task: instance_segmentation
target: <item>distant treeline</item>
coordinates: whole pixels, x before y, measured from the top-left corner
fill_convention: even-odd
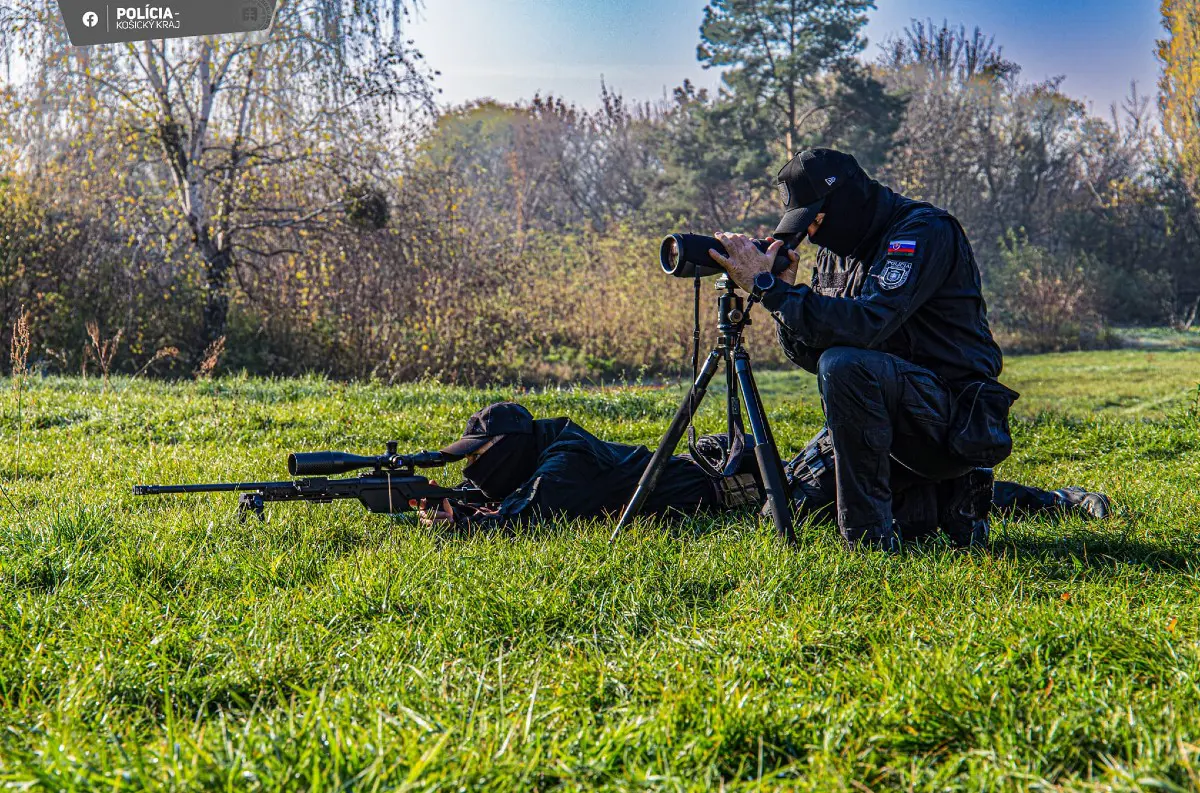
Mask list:
[[[990,36],[964,26],[915,21],[868,63],[860,57],[870,0],[838,0],[812,12],[803,0],[718,0],[707,7],[696,54],[705,65],[724,70],[723,88],[712,94],[685,83],[662,101],[636,105],[603,87],[595,110],[543,95],[516,106],[483,100],[442,112],[435,109],[434,78],[404,34],[405,5],[312,0],[283,4],[271,37],[196,39],[75,49],[68,45],[52,0],[17,0],[0,7],[0,49],[10,77],[0,90],[0,310],[5,344],[24,311],[32,340],[29,365],[47,372],[136,372],[180,377],[202,367],[280,375],[316,371],[347,378],[552,381],[676,374],[688,364],[692,290],[657,271],[657,241],[670,230],[769,232],[780,213],[773,175],[790,154],[812,144],[848,149],[883,183],[954,211],[974,241],[997,333],[1010,351],[1105,345],[1110,324],[1191,325],[1200,301],[1200,122],[1200,58],[1195,1],[1163,3],[1162,79],[1150,94],[1134,85],[1123,104],[1100,118],[1060,91],[1058,81],[1029,84]],[[756,359],[781,363],[766,316],[753,328]]]

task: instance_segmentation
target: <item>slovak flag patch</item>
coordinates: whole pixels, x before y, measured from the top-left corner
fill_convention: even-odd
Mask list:
[[[914,256],[917,249],[917,242],[914,240],[893,240],[889,242],[888,251],[888,255],[893,256]]]

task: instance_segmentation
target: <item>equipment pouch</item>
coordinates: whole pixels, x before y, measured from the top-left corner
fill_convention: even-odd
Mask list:
[[[951,452],[963,461],[978,467],[992,468],[1011,455],[1012,441],[1008,420],[1010,406],[1019,398],[1020,394],[997,382],[981,381],[971,383],[956,394],[950,425],[948,445]]]
[[[727,476],[716,480],[718,493],[723,506],[727,509],[733,509],[744,506],[757,506],[763,502],[764,494],[755,476],[749,473],[741,473],[731,476]]]

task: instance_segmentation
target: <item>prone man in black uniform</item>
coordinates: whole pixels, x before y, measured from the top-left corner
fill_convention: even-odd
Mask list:
[[[502,401],[488,406],[469,417],[462,438],[440,450],[445,456],[467,460],[462,476],[498,507],[455,513],[447,501],[435,511],[424,512],[426,520],[457,523],[460,528],[474,530],[512,529],[558,518],[594,518],[621,512],[652,454],[644,447],[602,441],[568,418],[536,419],[522,405]],[[762,500],[749,455],[745,472],[722,479],[713,479],[688,455],[672,457],[646,505],[646,515],[711,513],[743,506],[759,507]],[[697,441],[697,451],[717,461],[725,458],[724,437],[706,436]]]
[[[718,234],[729,256],[709,251],[740,287],[757,297],[778,322],[778,338],[789,360],[818,376],[832,456],[838,526],[846,543],[894,550],[899,544],[894,503],[905,492],[909,510],[927,511],[934,502],[953,502],[954,519],[936,521],[955,543],[966,545],[987,540],[987,510],[992,494],[989,470],[1012,452],[1006,415],[1017,394],[997,382],[1003,358],[989,328],[979,272],[969,241],[957,220],[943,209],[904,197],[868,177],[852,156],[828,148],[800,152],[779,171],[778,182],[785,210],[768,251],[760,252],[744,234]],[[778,249],[802,234],[819,247],[811,285],[793,285],[798,257],[792,252],[793,267],[776,278],[770,271]],[[801,515],[810,506],[799,489]]]
[[[651,455],[646,447],[602,441],[568,418],[536,419],[521,405],[509,402],[494,403],[469,417],[463,436],[440,451],[447,456],[467,459],[464,477],[499,505],[496,509],[454,512],[447,501],[435,510],[422,510],[426,521],[450,523],[465,531],[510,531],[558,518],[572,519],[614,516],[623,509]],[[645,514],[683,516],[762,506],[763,497],[753,456],[746,456],[746,467],[734,477],[712,478],[687,454],[671,457],[646,505]],[[995,489],[996,507],[1014,512],[1071,511],[1086,517],[1105,517],[1109,506],[1106,497],[1076,488],[1048,492],[1007,482],[998,482]],[[816,501],[822,482],[828,482],[816,460],[802,456],[793,468],[798,487],[808,488]],[[725,436],[704,436],[697,440],[697,452],[716,465],[726,457]],[[917,523],[905,527],[905,532],[915,533]]]

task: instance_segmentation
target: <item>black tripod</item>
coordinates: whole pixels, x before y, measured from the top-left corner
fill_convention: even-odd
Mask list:
[[[734,473],[743,448],[740,442],[743,430],[739,393],[744,401],[753,441],[753,447],[773,523],[780,537],[793,544],[795,540],[791,504],[783,468],[751,369],[749,356],[742,344],[742,331],[750,323],[749,312],[756,300],[752,296],[747,306],[729,278],[723,275],[715,285],[723,291],[718,300],[718,330],[721,337],[710,353],[657,449],[652,456],[609,542],[615,541],[619,534],[637,515],[657,484],[659,477],[690,424],[720,364],[724,360],[727,388],[727,420],[729,435],[729,454],[723,474],[728,476]]]

